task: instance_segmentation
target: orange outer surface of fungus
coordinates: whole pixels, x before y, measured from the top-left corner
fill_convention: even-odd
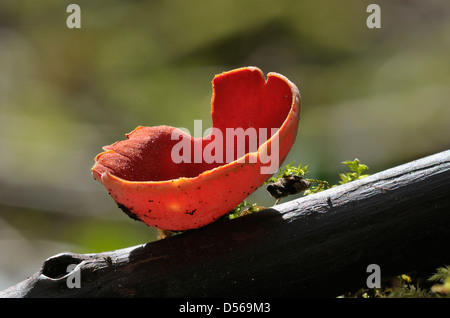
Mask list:
[[[233,209],[267,180],[273,174],[262,173],[261,167],[267,166],[267,157],[262,157],[265,151],[278,151],[277,167],[284,161],[295,140],[300,116],[300,94],[296,86],[285,77],[276,73],[269,73],[266,81],[260,69],[253,67],[244,67],[217,75],[213,78],[212,115],[213,129],[218,129],[225,135],[226,128],[255,128],[258,132],[262,128],[267,128],[268,134],[258,146],[257,151],[249,152],[247,144],[245,156],[229,162],[225,162],[225,153],[223,162],[187,162],[175,163],[171,156],[172,148],[180,141],[171,139],[171,133],[176,132],[188,139],[193,147],[200,145],[202,150],[212,142],[211,134],[203,138],[194,138],[179,129],[167,126],[147,127],[139,127],[127,135],[127,139],[105,147],[103,152],[96,156],[92,171],[94,178],[103,184],[120,208],[131,217],[141,221],[150,226],[161,229],[179,231],[197,228],[213,222]],[[275,133],[271,134],[271,128],[277,128]],[[226,137],[222,143],[225,147]]]

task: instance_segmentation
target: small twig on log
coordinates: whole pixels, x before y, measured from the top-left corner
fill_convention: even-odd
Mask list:
[[[383,278],[415,270],[433,271],[436,267],[450,263],[448,249],[450,217],[450,151],[445,151],[380,173],[233,220],[219,222],[155,242],[110,252],[83,255],[63,253],[47,259],[40,270],[28,279],[1,292],[0,297],[258,297],[278,297],[325,296],[334,297],[345,292],[364,287],[368,276],[366,269],[369,264],[379,264]],[[68,288],[67,280],[78,271],[80,275],[81,288]],[[78,264],[71,273],[65,272],[69,264]]]

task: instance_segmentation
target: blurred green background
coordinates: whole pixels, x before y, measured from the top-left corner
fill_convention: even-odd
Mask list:
[[[86,253],[106,251],[156,240],[155,230],[130,219],[118,209],[102,185],[90,176],[93,159],[103,146],[125,138],[124,134],[141,125],[151,126],[163,124],[193,130],[194,119],[203,119],[205,130],[210,124],[211,81],[216,74],[243,66],[257,66],[265,73],[273,71],[285,75],[299,87],[302,97],[302,116],[297,140],[286,162],[306,163],[310,165],[310,177],[337,182],[339,173],[346,169],[340,162],[357,158],[370,167],[369,173],[374,173],[402,163],[450,148],[449,66],[450,38],[450,5],[449,1],[371,1],[351,0],[337,1],[209,0],[97,1],[27,0],[1,0],[0,5],[0,290],[18,282],[37,271],[45,258],[63,251]],[[375,2],[381,6],[381,30],[366,27],[367,5]],[[68,29],[66,7],[73,2],[81,6],[81,29]],[[269,206],[275,202],[261,188],[247,200]]]

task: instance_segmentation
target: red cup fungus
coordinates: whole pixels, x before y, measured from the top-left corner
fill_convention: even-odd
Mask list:
[[[284,161],[295,140],[300,116],[300,94],[296,86],[281,74],[269,73],[266,81],[260,69],[253,67],[244,67],[217,75],[213,78],[212,113],[212,128],[210,133],[202,138],[195,138],[180,129],[167,126],[147,127],[138,127],[130,133],[126,135],[127,139],[104,147],[105,151],[96,156],[92,171],[94,178],[103,184],[120,208],[131,217],[153,227],[166,230],[180,231],[198,228],[213,222],[233,209],[267,180]],[[257,145],[251,145],[256,139]]]

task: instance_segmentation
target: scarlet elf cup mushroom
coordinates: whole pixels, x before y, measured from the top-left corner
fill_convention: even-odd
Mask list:
[[[103,184],[120,208],[131,217],[158,229],[181,231],[200,227],[213,222],[233,209],[267,180],[284,161],[295,140],[300,117],[300,93],[296,86],[284,76],[276,73],[269,73],[266,81],[261,70],[255,67],[244,67],[216,75],[213,80],[212,111],[212,128],[210,133],[202,138],[195,138],[180,129],[168,126],[140,127],[126,135],[127,139],[104,147],[105,151],[96,156],[92,171],[94,178]],[[257,146],[251,146],[252,133],[256,134]]]

